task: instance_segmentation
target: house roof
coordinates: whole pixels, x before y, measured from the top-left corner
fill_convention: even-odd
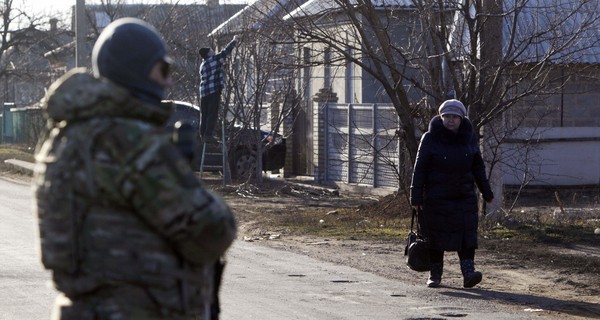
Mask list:
[[[596,64],[600,63],[600,1],[562,0],[530,0],[515,8],[515,1],[504,1],[503,46],[504,54],[509,56],[517,63],[530,63],[545,60],[555,63],[573,63]],[[451,43],[455,43],[454,48],[458,48],[457,58],[469,53],[470,43],[466,26],[461,12],[457,12]]]
[[[15,31],[12,35],[15,40],[15,45],[8,49],[6,53],[3,57],[3,61],[12,61],[20,68],[38,69],[41,70],[47,66],[48,62],[43,57],[45,52],[69,42],[72,38],[72,34],[63,30],[55,30],[45,31],[30,27],[25,29]]]
[[[308,16],[319,15],[333,11],[338,11],[342,9],[341,5],[335,1],[327,0],[310,0],[289,14],[284,17],[284,20],[308,17]],[[413,0],[372,0],[373,5],[377,8],[393,7],[400,8],[414,8],[415,6]],[[356,5],[358,0],[349,0],[347,3],[351,5]]]
[[[307,0],[256,0],[248,5],[229,19],[211,31],[208,37],[213,37],[223,35],[239,33],[247,29],[257,29],[261,27],[269,21],[276,17],[280,18],[286,15],[291,11],[303,4]]]

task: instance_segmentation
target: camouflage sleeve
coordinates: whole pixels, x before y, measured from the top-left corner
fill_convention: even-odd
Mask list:
[[[200,265],[213,262],[223,254],[234,240],[236,231],[234,217],[222,198],[203,187],[186,160],[166,137],[154,135],[140,135],[137,142],[119,150],[113,150],[112,155],[123,167],[118,170],[106,170],[98,169],[103,173],[98,174],[99,182],[104,181],[115,186],[117,192],[128,206],[132,206],[138,215],[167,239],[182,256],[193,265]],[[121,136],[121,145],[127,145],[123,141],[123,136],[114,131],[110,134]]]

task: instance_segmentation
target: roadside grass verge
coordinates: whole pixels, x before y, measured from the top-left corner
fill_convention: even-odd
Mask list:
[[[402,197],[394,196],[393,200],[387,199],[382,199],[365,203],[357,207],[337,208],[302,208],[288,212],[281,212],[262,217],[255,217],[264,228],[271,229],[285,230],[293,235],[309,235],[328,238],[366,240],[403,241],[410,230],[411,220],[411,210]],[[600,219],[582,219],[562,218],[539,220],[532,220],[527,217],[518,217],[514,215],[504,221],[492,224],[485,222],[481,222],[479,233],[482,242],[489,240],[501,240],[513,242],[519,242],[533,246],[537,244],[553,245],[557,246],[588,245],[600,247],[600,235],[594,233],[595,229],[600,227]]]
[[[484,240],[504,240],[519,241],[530,245],[541,244],[564,246],[571,246],[576,244],[600,247],[600,235],[594,233],[595,228],[600,228],[600,209],[597,190],[577,191],[570,193],[561,190],[564,200],[556,204],[557,192],[536,193],[532,196],[523,195],[523,201],[528,206],[523,210],[515,210],[502,221],[493,224],[483,221],[480,228],[480,237]],[[412,211],[404,195],[394,194],[375,200],[364,200],[362,204],[336,208],[302,207],[292,210],[283,211],[276,214],[268,213],[253,217],[263,229],[284,230],[290,234],[319,236],[327,238],[390,241],[403,241],[410,229]],[[3,161],[9,159],[15,159],[34,162],[33,147],[14,144],[2,144],[0,148],[0,171],[15,173],[14,169]],[[281,185],[263,185],[245,186],[244,192],[261,197],[268,197],[281,192]],[[574,218],[567,208],[560,209],[568,214],[556,214],[560,204],[570,207],[577,207],[586,219]],[[225,191],[225,197],[238,196],[240,191],[231,186],[220,191]]]
[[[508,227],[499,225],[495,227],[484,230],[480,233],[491,239],[515,240],[522,241],[540,242],[548,244],[565,245],[573,243],[587,243],[600,245],[600,235],[594,234],[595,229],[593,224],[583,225],[548,225],[518,224]]]
[[[300,235],[310,235],[328,238],[360,240],[396,240],[403,239],[409,231],[410,225],[410,218],[399,216],[382,216],[369,214],[364,212],[359,208],[337,208],[339,209],[323,211],[318,209],[306,210],[300,210],[294,213],[288,214],[281,214],[271,217],[270,221],[274,226],[288,230],[293,234]]]
[[[282,213],[271,216],[262,222],[278,228],[283,228],[297,235],[311,235],[327,237],[335,237],[341,239],[376,239],[381,240],[385,239],[392,240],[404,239],[410,229],[411,218],[407,215],[391,217],[381,216],[374,214],[365,214],[354,208],[341,208],[336,210],[330,210],[324,214],[323,210],[301,210],[290,213]],[[490,239],[516,240],[520,241],[539,242],[549,244],[594,243],[600,245],[600,235],[594,234],[595,226],[591,223],[586,225],[566,224],[557,225],[553,224],[533,224],[514,222],[510,225],[499,224],[493,227],[480,228],[480,235]]]

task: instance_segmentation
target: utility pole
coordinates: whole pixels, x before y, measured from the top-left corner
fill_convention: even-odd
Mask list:
[[[85,11],[85,0],[76,0],[75,13],[76,52],[76,56],[75,67],[87,67],[87,56],[86,39],[87,27]]]
[[[500,97],[498,96],[496,86],[503,82],[497,78],[498,70],[502,59],[503,39],[503,0],[481,0],[481,17],[482,21],[481,26],[480,41],[481,45],[480,54],[481,60],[480,79],[478,92],[482,93],[482,98],[480,102],[478,113],[478,121],[484,116],[481,107],[487,110],[498,104]],[[502,115],[491,121],[483,127],[483,134],[484,142],[482,148],[483,156],[487,163],[490,173],[489,178],[492,190],[495,196],[493,201],[485,206],[485,214],[492,220],[497,220],[500,216],[503,199],[502,162],[500,158],[502,154],[498,152],[495,153],[491,150],[499,150],[498,142],[494,138],[494,132],[501,130],[504,125]]]

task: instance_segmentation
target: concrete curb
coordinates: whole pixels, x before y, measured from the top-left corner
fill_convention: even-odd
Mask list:
[[[35,164],[30,162],[20,160],[16,159],[8,159],[4,161],[4,162],[15,170],[21,173],[32,175],[33,173]]]

